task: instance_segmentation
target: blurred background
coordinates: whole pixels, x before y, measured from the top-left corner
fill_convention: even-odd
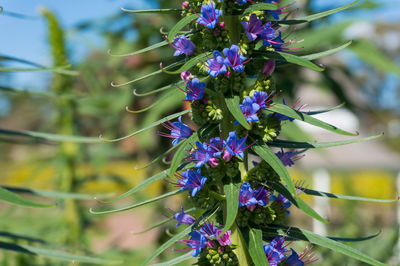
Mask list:
[[[127,135],[163,117],[184,109],[183,94],[173,94],[163,90],[155,94],[146,93],[178,81],[180,77],[163,74],[123,87],[111,87],[111,81],[122,83],[158,70],[160,61],[166,66],[173,61],[173,51],[168,46],[139,55],[124,57],[108,55],[129,53],[161,41],[161,31],[167,32],[179,19],[178,15],[132,14],[121,11],[121,7],[130,9],[166,8],[180,6],[180,1],[154,0],[150,1],[104,0],[88,1],[2,0],[4,10],[0,17],[1,26],[0,63],[2,68],[18,68],[28,71],[0,71],[0,185],[31,199],[57,202],[57,207],[49,209],[29,209],[0,203],[0,248],[2,241],[40,246],[53,243],[76,248],[78,252],[90,251],[108,258],[122,258],[128,266],[144,259],[175,230],[174,222],[142,234],[135,234],[164,219],[169,214],[166,206],[176,211],[186,200],[179,196],[134,210],[107,216],[94,216],[88,209],[98,204],[91,195],[114,196],[124,193],[148,177],[166,168],[171,154],[145,168],[141,168],[168,149],[170,142],[156,135],[163,127],[154,128],[116,143],[84,144],[68,142],[57,143],[19,136],[8,132],[25,130],[66,135],[115,138]],[[293,36],[302,43],[304,53],[323,51],[343,44],[349,40],[354,40],[348,49],[317,61],[326,66],[326,71],[320,73],[294,66],[281,67],[275,74],[277,87],[290,105],[298,98],[307,110],[319,110],[345,103],[343,108],[315,117],[347,130],[360,132],[360,138],[385,132],[385,136],[373,141],[310,151],[290,169],[292,178],[304,180],[309,188],[341,194],[381,199],[396,199],[400,189],[400,18],[398,13],[400,2],[385,0],[362,0],[352,8],[319,21],[297,26]],[[389,265],[398,265],[400,208],[397,203],[369,203],[302,196],[316,210],[332,222],[328,225],[319,224],[292,207],[290,218],[293,225],[331,236],[358,237],[380,233],[373,241],[347,243]],[[284,125],[283,138],[299,141],[333,141],[347,139],[295,121]],[[7,251],[0,251],[1,265],[69,265],[55,260]],[[345,5],[351,1],[311,1],[296,1],[300,9],[294,16],[301,16]],[[317,249],[321,265],[361,265],[363,264],[325,249]],[[124,202],[136,202],[156,196],[170,189],[166,182],[159,181]],[[89,195],[81,198],[56,195],[45,200],[22,188]],[[32,68],[70,65],[75,72],[65,75],[48,71],[31,71]],[[164,99],[145,112],[138,114],[127,114],[125,107],[136,110],[149,106],[160,97]],[[165,260],[179,251],[170,249],[159,257]],[[21,239],[14,235],[23,235],[33,239]],[[31,240],[39,238],[47,243]]]

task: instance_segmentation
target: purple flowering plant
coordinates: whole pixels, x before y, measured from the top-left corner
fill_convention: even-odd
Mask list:
[[[290,38],[291,29],[289,25],[307,23],[317,18],[326,16],[336,11],[321,13],[315,16],[300,18],[294,17],[295,2],[272,1],[193,0],[182,3],[181,19],[170,31],[166,41],[175,49],[175,54],[185,58],[177,70],[159,71],[174,75],[181,75],[185,88],[179,92],[191,108],[169,116],[151,124],[155,126],[163,123],[170,132],[159,134],[173,139],[172,145],[176,152],[170,164],[170,168],[144,181],[139,187],[143,187],[163,178],[179,188],[145,202],[144,204],[179,194],[185,194],[187,198],[186,204],[196,209],[192,216],[184,212],[183,208],[170,219],[177,222],[176,226],[184,229],[171,237],[169,241],[157,249],[142,265],[147,265],[158,255],[173,244],[182,245],[189,253],[180,257],[181,261],[189,258],[190,254],[198,259],[198,265],[302,265],[314,262],[319,258],[307,248],[301,253],[287,247],[292,240],[302,241],[353,257],[370,265],[384,265],[376,260],[336,240],[319,235],[301,228],[291,219],[288,208],[296,208],[320,222],[328,223],[327,218],[321,216],[301,199],[301,194],[335,197],[332,193],[321,193],[303,187],[304,183],[293,183],[287,168],[293,166],[306,149],[316,147],[315,143],[300,142],[284,139],[279,136],[283,122],[299,120],[342,135],[353,136],[358,135],[338,128],[312,117],[319,112],[301,112],[300,108],[275,101],[276,92],[284,90],[281,85],[274,82],[274,74],[287,64],[295,64],[316,71],[325,70],[308,58],[315,60],[327,53],[322,52],[309,56],[297,56],[297,42]],[[189,113],[191,126],[182,123],[181,116]],[[185,26],[190,30],[178,36]],[[260,163],[250,164],[256,157]],[[301,151],[290,151],[285,148],[295,148]],[[178,122],[170,122],[177,118]]]

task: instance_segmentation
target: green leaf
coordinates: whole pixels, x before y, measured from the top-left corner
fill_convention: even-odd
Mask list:
[[[306,67],[313,70],[318,71],[322,71],[325,69],[321,67],[300,56],[297,56],[289,53],[273,51],[255,51],[255,55],[259,55],[255,58],[257,59],[262,58],[264,61],[264,59],[268,60],[271,59],[279,61],[291,63]]]
[[[266,109],[266,112],[273,113],[275,112],[296,119],[310,124],[327,130],[338,134],[350,136],[357,136],[358,134],[351,133],[340,129],[334,126],[317,119],[310,116],[304,113],[297,111],[293,109],[288,106],[281,104],[274,104]]]
[[[151,203],[158,201],[162,199],[176,195],[184,191],[180,190],[177,190],[175,191],[169,192],[154,198],[138,203],[124,207],[117,209],[101,211],[97,211],[92,209],[92,207],[89,211],[93,214],[107,214],[125,211],[128,210],[135,208]]]
[[[168,98],[172,96],[175,96],[183,98],[183,94],[180,94],[180,90],[177,88],[174,89],[164,94],[151,104],[149,106],[139,110],[131,110],[127,108],[125,109],[130,113],[131,113],[135,114],[144,112],[149,110],[154,107],[159,105],[162,102]]]
[[[54,191],[41,190],[28,188],[7,187],[3,186],[2,188],[3,188],[11,192],[16,193],[29,194],[39,196],[54,198],[65,199],[87,200],[90,200],[108,197],[108,195],[85,194],[77,193],[73,193]]]
[[[287,185],[289,190],[292,195],[296,195],[296,190],[291,178],[287,170],[280,160],[270,149],[266,144],[259,142],[252,146],[252,150],[270,165],[273,169]]]
[[[169,172],[169,176],[172,177],[175,173],[182,160],[184,159],[186,155],[187,149],[190,149],[195,142],[199,140],[198,134],[194,133],[187,139],[183,140],[184,143],[182,144],[176,152],[172,161],[171,164]]]
[[[342,141],[326,142],[298,142],[294,141],[282,140],[278,139],[268,143],[269,146],[284,148],[296,149],[311,148],[324,148],[337,146],[350,144],[355,143],[372,140],[380,137],[383,136],[383,133],[378,135],[363,138],[347,140]]]
[[[352,44],[352,41],[350,41],[346,43],[345,44],[335,48],[325,51],[317,53],[301,56],[301,58],[308,60],[313,60],[321,58],[335,53],[341,50],[346,48],[347,47],[351,44]]]
[[[240,109],[240,97],[237,95],[235,95],[235,96],[227,98],[225,98],[225,102],[229,110],[234,117],[245,129],[250,130],[251,128],[251,126],[249,125]]]
[[[345,6],[330,10],[322,12],[307,16],[299,18],[297,18],[293,20],[287,20],[277,21],[277,23],[282,24],[298,24],[310,22],[330,15],[344,10],[349,8],[356,4],[359,0],[358,0],[354,2]]]
[[[168,266],[175,265],[179,263],[190,259],[193,258],[192,255],[192,251],[189,252],[183,255],[168,261],[160,263],[149,265],[152,266]]]
[[[121,8],[122,11],[130,13],[155,13],[160,14],[158,13],[170,14],[181,13],[182,11],[182,9],[170,8],[172,9],[158,9],[140,10],[130,10],[123,8]]]
[[[0,241],[0,249],[3,249],[12,251],[19,252],[40,256],[46,258],[60,260],[65,261],[86,263],[93,264],[109,265],[112,264],[120,264],[123,262],[121,261],[108,260],[89,256],[82,255],[78,255],[59,250],[50,249],[22,244],[17,244]]]
[[[238,212],[239,200],[239,195],[241,184],[242,183],[235,183],[231,182],[229,183],[224,185],[224,191],[226,198],[226,219],[223,230],[219,235],[219,237],[229,230],[234,223]]]
[[[175,145],[174,145],[171,147],[169,149],[158,156],[150,162],[143,166],[136,168],[135,166],[135,170],[139,170],[144,169],[156,163],[162,159],[170,153],[179,147],[183,143],[182,141]]]
[[[15,205],[26,207],[43,208],[54,207],[55,205],[44,204],[33,202],[29,200],[25,199],[10,191],[4,188],[0,187],[0,201],[2,201]]]
[[[336,252],[339,252],[343,254],[363,262],[373,265],[386,265],[355,249],[342,243],[336,241],[319,235],[304,229],[296,228],[291,227],[287,234],[290,236],[300,235],[304,236],[306,240],[314,244],[324,247],[328,248]]]
[[[159,125],[168,121],[174,119],[191,111],[191,109],[189,109],[181,112],[170,115],[152,123],[145,127],[130,134],[126,136],[115,139],[102,139],[103,141],[108,142],[117,142],[128,138],[136,135],[144,131]],[[0,132],[1,134],[1,130]]]
[[[259,229],[254,228],[250,228],[248,231],[248,249],[251,257],[255,266],[267,266],[269,265],[268,260],[265,254],[263,246],[262,231]]]
[[[147,96],[161,92],[169,89],[175,87],[179,87],[179,85],[185,83],[182,81],[181,81],[174,83],[154,90],[153,90],[149,92],[143,93],[139,93],[138,94],[137,89],[134,89],[133,93],[135,96],[142,97]]]
[[[266,10],[274,10],[278,9],[278,5],[274,4],[266,3],[260,3],[258,4],[252,4],[251,6],[244,10],[243,15],[249,14],[255,11]]]
[[[181,29],[190,23],[197,18],[198,18],[198,16],[197,14],[194,14],[187,16],[182,19],[177,23],[175,25],[170,31],[168,35],[168,40],[170,43],[173,42],[173,41],[175,37]]]
[[[177,70],[173,71],[169,71],[165,70],[168,68],[163,68],[162,71],[168,74],[179,74],[190,69],[195,66],[199,63],[204,61],[212,55],[212,53],[211,52],[207,52],[196,56],[187,61],[184,65]]]
[[[70,67],[70,65],[65,65],[67,66],[50,67],[34,68],[0,68],[0,72],[30,72],[45,71],[49,71],[54,72],[60,74],[75,76],[79,74],[79,72],[72,70],[65,69]]]
[[[131,56],[143,53],[159,48],[167,45],[168,44],[166,41],[162,41],[160,42],[147,47],[134,52],[123,54],[112,54],[110,49],[106,52],[111,56],[120,57],[124,57]]]
[[[385,203],[389,203],[396,202],[400,199],[397,198],[393,199],[378,199],[362,197],[352,196],[336,194],[327,192],[323,192],[309,189],[304,189],[304,193],[306,194],[315,196],[332,198],[339,199],[351,200],[360,201],[372,202]]]
[[[176,62],[161,69],[148,74],[127,82],[119,84],[115,84],[112,80],[111,85],[111,86],[115,87],[119,87],[135,83],[142,80],[155,76],[163,72],[166,72],[166,70],[180,65],[183,64],[184,60],[179,60],[181,61]]]
[[[304,113],[308,115],[315,115],[328,112],[338,109],[344,106],[346,104],[344,103],[341,104],[334,107],[322,110],[315,111],[303,112]]]

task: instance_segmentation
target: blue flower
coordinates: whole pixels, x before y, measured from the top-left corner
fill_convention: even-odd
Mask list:
[[[191,190],[192,192],[191,194],[193,198],[203,187],[207,179],[206,177],[202,176],[201,177],[201,173],[200,169],[198,169],[194,171],[190,170],[186,170],[180,174],[175,174],[175,176],[179,179],[177,183],[176,184],[181,187],[181,190]]]
[[[188,159],[191,161],[195,163],[196,163],[195,167],[198,168],[202,167],[205,163],[209,162],[212,157],[212,152],[207,144],[208,143],[204,143],[196,142],[196,146],[191,154],[191,157]]]
[[[257,91],[255,91],[252,98],[253,103],[254,103],[258,104],[260,109],[265,109],[266,107],[266,103],[267,103],[271,100],[267,100],[268,98],[269,97],[267,92]]]
[[[237,0],[237,3],[241,5],[248,3],[247,2],[247,0]]]
[[[192,134],[192,129],[181,121],[181,115],[178,119],[178,122],[172,122],[168,121],[168,125],[166,124],[162,124],[163,126],[171,131],[170,134],[165,133],[161,132],[157,133],[161,136],[162,136],[174,139],[172,142],[172,145],[177,145],[182,139],[186,139],[190,137]]]
[[[264,25],[262,25],[262,21],[258,19],[256,14],[252,14],[249,20],[249,22],[241,22],[241,23],[244,28],[246,32],[247,37],[250,42],[254,41],[258,38],[265,38],[269,36],[273,36],[269,38],[271,38],[275,37],[275,31],[271,26],[271,22],[268,22]]]
[[[283,207],[287,209],[291,207],[292,204],[291,203],[287,198],[280,194],[279,194],[277,198],[275,195],[272,195],[269,199],[269,200],[277,202],[282,204]],[[287,215],[288,214],[291,212],[287,211]]]
[[[183,241],[193,250],[192,255],[193,257],[197,257],[205,246],[206,246],[208,241],[207,237],[198,231],[196,230],[195,230],[189,233],[190,238],[191,239]]]
[[[285,237],[275,237],[272,242],[267,245],[264,245],[264,251],[267,257],[270,266],[277,266],[285,257],[284,253],[288,252],[288,250],[283,245],[285,241]]]
[[[275,10],[265,10],[266,13],[272,15],[275,20],[279,20],[280,19],[279,16],[283,13],[289,13],[294,11],[296,9],[290,10],[285,11],[285,8],[286,9],[295,4],[295,1],[283,7],[279,8]],[[263,2],[268,3],[279,4],[282,0],[266,0]]]
[[[241,157],[239,158],[244,159],[244,152],[247,148],[246,143],[247,136],[238,139],[236,134],[233,130],[232,132],[229,132],[229,135],[226,141],[226,148],[224,154],[224,158],[222,158],[226,161],[229,161],[231,157],[236,156]]]
[[[240,55],[239,48],[237,45],[232,45],[231,48],[228,49],[228,48],[223,49],[223,53],[225,56],[225,65],[230,66],[233,70],[237,72],[241,72],[244,70],[244,66],[242,65],[246,62],[243,62],[247,59],[244,56]]]
[[[303,261],[302,262],[300,258],[299,260],[299,255],[294,251],[296,250],[291,249],[292,253],[287,259],[285,262],[285,264],[292,266],[303,266],[305,265]]]
[[[287,120],[291,122],[295,120],[294,118],[289,117],[282,114],[276,113],[274,113],[274,115],[278,120],[283,121]],[[283,104],[284,105],[288,106],[287,105],[284,99],[282,100]]]
[[[213,53],[213,57],[212,59],[208,59],[207,62],[206,66],[208,67],[208,74],[212,77],[216,77],[220,74],[226,73],[227,72],[227,68],[224,62],[224,59],[222,55],[219,51],[214,51]]]
[[[307,246],[300,254],[300,255],[297,254],[295,250],[291,249],[292,252],[285,262],[286,265],[293,266],[303,266],[307,264],[310,264],[318,260],[319,259],[312,251],[313,247],[311,246]]]
[[[257,113],[260,109],[260,108],[259,104],[255,103],[249,96],[246,96],[240,106],[241,111],[243,114],[247,122],[255,122],[259,121],[259,119],[257,115]]]
[[[239,195],[239,207],[247,206],[247,207],[258,204],[257,203],[257,199],[254,196],[254,192],[251,186],[248,182],[244,182],[241,186],[241,187]]]
[[[181,212],[175,214],[174,217],[177,222],[176,227],[178,227],[182,224],[190,225],[194,223],[195,219],[190,215],[184,212],[182,205],[181,207]]]
[[[203,234],[209,238],[214,238],[218,236],[217,232],[218,228],[212,223],[207,223],[207,222],[203,224],[199,230],[199,232]]]
[[[212,152],[212,156],[215,158],[220,158],[224,150],[226,143],[225,141],[220,139],[220,137],[213,137],[215,138],[211,138],[210,141],[209,147],[211,152]]]
[[[201,8],[201,15],[202,16],[198,15],[199,17],[196,21],[196,23],[203,25],[210,29],[213,29],[218,22],[219,18],[222,14],[222,11],[218,9],[215,9],[215,4],[216,3],[212,2],[209,4],[203,4]]]
[[[193,42],[189,40],[186,36],[179,36],[174,39],[173,44],[170,44],[172,47],[176,49],[174,56],[178,56],[182,54],[189,55],[193,54],[196,47],[193,43]]]
[[[189,101],[199,100],[203,98],[206,84],[203,82],[199,82],[201,81],[197,78],[194,78],[187,82],[186,88],[187,88],[185,101],[186,100]]]
[[[276,155],[280,160],[284,166],[288,166],[290,167],[294,165],[294,162],[296,159],[295,155],[296,157],[297,153],[295,152],[284,152],[283,149],[277,153],[275,153]]]
[[[269,200],[269,191],[262,187],[259,187],[254,193],[254,197],[257,201],[257,205],[264,206],[266,206],[268,204]]]

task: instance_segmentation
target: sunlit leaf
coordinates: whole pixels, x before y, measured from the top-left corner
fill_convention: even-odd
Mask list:
[[[54,207],[55,205],[46,204],[38,203],[25,199],[10,191],[4,188],[0,187],[0,201],[6,202],[10,204],[26,207],[43,208]]]

